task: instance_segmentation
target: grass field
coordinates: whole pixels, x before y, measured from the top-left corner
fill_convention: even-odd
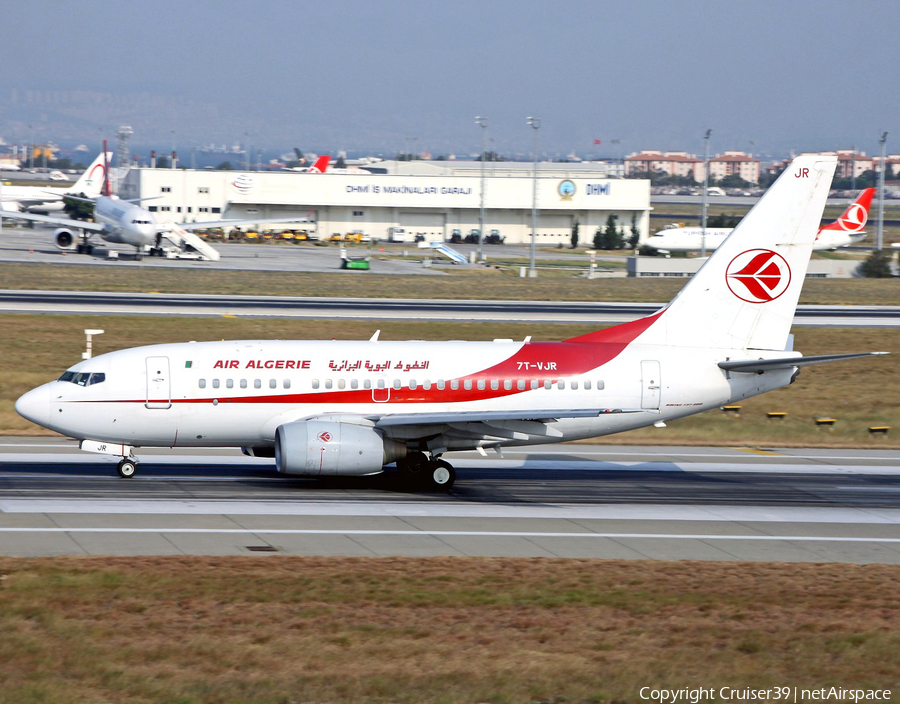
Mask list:
[[[237,558],[73,558],[0,560],[0,703],[9,704],[96,702],[178,703],[419,702],[640,702],[640,687],[841,687],[889,689],[900,690],[899,566],[816,565],[465,558]]]
[[[664,429],[650,428],[607,437],[605,442],[640,444],[693,444],[771,446],[900,447],[900,397],[894,392],[900,373],[900,336],[896,331],[879,329],[796,328],[795,347],[805,354],[814,354],[880,350],[893,352],[889,357],[844,362],[804,369],[795,385],[744,402],[739,418],[713,411],[674,422]],[[251,339],[367,339],[379,327],[382,340],[523,338],[531,334],[535,340],[560,340],[593,330],[592,325],[514,324],[334,321],[213,317],[209,318],[0,315],[0,380],[0,434],[31,434],[46,433],[15,414],[14,399],[29,389],[54,378],[78,360],[84,348],[84,328],[100,327],[107,332],[95,340],[94,354],[140,345],[190,340]],[[891,425],[894,429],[887,439],[871,439],[867,430],[870,425]],[[813,416],[831,416],[839,419],[832,433],[816,428]],[[768,421],[766,411],[784,411],[789,413],[784,421]]]
[[[247,271],[209,271],[190,267],[178,268],[103,267],[79,265],[31,264],[0,264],[0,288],[11,289],[129,291],[142,292],[319,296],[351,298],[384,297],[511,300],[580,300],[646,302],[664,302],[669,300],[686,284],[684,279],[615,278],[590,280],[568,272],[543,273],[537,279],[521,279],[515,274],[498,270],[453,271],[450,275],[433,277],[343,273],[326,274]],[[899,279],[814,279],[804,282],[801,304],[842,305],[900,305],[900,283]]]

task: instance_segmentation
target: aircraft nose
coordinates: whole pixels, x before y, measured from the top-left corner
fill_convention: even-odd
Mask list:
[[[15,403],[15,409],[18,414],[24,418],[32,422],[42,426],[46,424],[49,413],[50,399],[50,390],[46,384],[28,392],[21,396]]]

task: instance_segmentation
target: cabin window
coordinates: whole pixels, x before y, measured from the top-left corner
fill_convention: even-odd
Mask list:
[[[277,380],[273,379],[269,379],[269,388],[272,389],[276,389],[277,387]]]
[[[394,390],[400,390],[402,386],[402,381],[398,379],[394,379],[392,385]]]
[[[408,381],[408,385],[410,390],[414,390],[417,388],[417,384],[416,380],[412,379]]]
[[[605,388],[605,384],[602,380],[598,380],[596,383],[596,388],[599,392],[599,390],[603,390]]]
[[[212,382],[212,387],[218,389],[220,386],[220,380],[218,379],[213,379]]]
[[[503,383],[504,389],[508,391],[512,390],[512,380],[508,379],[505,379]]]
[[[341,390],[345,389],[346,387],[346,381],[343,379],[339,379],[337,383],[337,388]]]
[[[359,382],[357,379],[353,379],[351,380],[350,381],[350,388],[355,390],[359,388]]]
[[[485,390],[485,386],[486,386],[485,380],[481,379],[480,378],[477,382],[477,386],[478,390]]]
[[[451,390],[458,390],[459,386],[459,381],[455,379],[450,381],[450,386]]]
[[[376,388],[381,389],[385,389],[386,387],[386,383],[385,379],[381,378],[378,378],[376,382]]]
[[[586,390],[590,390],[592,385],[591,381],[589,380],[585,380],[584,383],[583,388]]]
[[[330,379],[326,379],[325,382],[325,389],[329,389],[329,390],[333,388],[333,381]]]
[[[246,379],[241,379],[239,383],[240,388],[245,389],[247,388],[248,384]]]
[[[579,384],[577,380],[571,380],[570,383],[570,389],[575,390],[579,389]]]
[[[255,379],[254,382],[254,388],[257,389],[261,389],[262,387],[262,383],[260,379]]]
[[[472,380],[467,378],[464,382],[464,389],[467,390],[471,390],[472,388]]]
[[[234,383],[233,379],[230,379],[226,380],[226,388],[228,388],[230,389],[234,387]]]
[[[286,389],[290,389],[291,387],[291,383],[290,379],[284,379],[283,382],[283,388]]]
[[[491,382],[491,390],[495,391],[499,389],[499,381],[496,379],[492,379]]]
[[[438,390],[444,390],[445,388],[445,381],[443,380],[438,380],[436,384]]]
[[[530,385],[531,390],[537,390],[539,387],[539,382],[536,380],[531,380]]]
[[[558,389],[561,390],[565,390],[565,382],[564,380],[560,380],[557,385]]]
[[[427,380],[424,380],[422,385],[423,389],[423,390],[428,391],[431,389],[431,384],[430,380],[426,379]]]
[[[517,383],[517,390],[522,391],[526,389],[526,382],[523,380],[518,380]]]
[[[372,381],[369,379],[365,379],[363,383],[363,384],[364,389],[368,389],[367,390],[372,388]]]
[[[319,389],[320,383],[318,379],[313,379],[311,383],[312,389]]]
[[[206,388],[206,380],[204,379],[199,379],[198,382],[198,387],[202,389]]]
[[[545,390],[551,390],[552,386],[552,384],[551,380],[545,380],[544,385]]]

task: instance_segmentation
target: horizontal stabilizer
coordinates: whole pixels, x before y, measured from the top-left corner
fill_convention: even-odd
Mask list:
[[[783,358],[730,361],[721,362],[717,365],[725,371],[751,373],[761,373],[766,371],[813,365],[856,358],[890,354],[887,352],[868,352],[864,353],[854,353]]]
[[[544,410],[461,412],[449,412],[394,414],[373,418],[376,422],[376,427],[384,427],[404,425],[429,425],[453,423],[514,420],[552,421],[561,418],[574,418],[595,417],[606,414],[619,413],[641,413],[645,409],[558,409],[554,410],[542,409]]]

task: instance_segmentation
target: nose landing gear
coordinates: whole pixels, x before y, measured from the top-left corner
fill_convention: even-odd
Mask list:
[[[123,458],[117,465],[117,471],[120,477],[125,478],[131,478],[135,475],[137,468],[137,461],[131,458]]]

